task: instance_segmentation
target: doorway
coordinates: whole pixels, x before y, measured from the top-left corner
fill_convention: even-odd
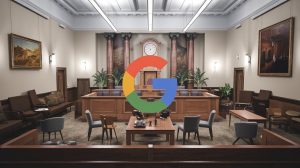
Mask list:
[[[234,68],[234,74],[233,89],[234,92],[233,97],[234,102],[237,102],[239,99],[239,94],[241,90],[244,90],[244,68]]]
[[[57,67],[56,70],[56,75],[57,87],[57,91],[61,92],[63,94],[65,101],[68,101],[67,96],[67,77],[66,68],[64,67]]]

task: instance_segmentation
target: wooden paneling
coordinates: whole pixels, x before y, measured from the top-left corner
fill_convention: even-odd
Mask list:
[[[3,146],[12,145],[38,145],[38,130],[36,129],[32,129],[34,130],[31,130],[11,140],[3,144]]]
[[[127,102],[126,97],[122,96],[96,96],[96,93],[92,93],[82,97],[82,112],[86,111],[84,110],[89,109],[95,118],[101,114],[117,117],[118,121],[128,121],[132,113],[131,113],[134,108]],[[185,116],[190,115],[200,115],[202,119],[208,119],[209,113],[213,110],[219,111],[219,97],[208,93],[203,93],[203,96],[176,96],[174,102],[170,105],[171,112],[171,116],[172,120],[177,121],[181,121]],[[159,96],[151,96],[149,97],[145,96],[140,97],[143,99],[151,98],[158,99],[162,98]]]
[[[262,130],[261,144],[264,145],[298,145],[298,144],[290,140],[275,133],[269,130],[265,129]]]

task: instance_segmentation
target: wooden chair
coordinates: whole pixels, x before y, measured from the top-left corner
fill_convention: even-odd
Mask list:
[[[288,119],[284,116],[282,114],[282,109],[280,108],[268,108],[266,109],[268,118],[269,126],[269,130],[273,129],[272,128],[272,124],[276,124],[279,125],[280,128],[282,124],[283,125],[285,126],[285,130],[287,131],[288,125]]]
[[[252,106],[252,98],[254,94],[254,92],[252,91],[243,90],[239,92],[239,99],[238,101],[234,103],[234,109],[241,108],[243,108],[244,109]]]
[[[100,115],[100,117],[102,124],[103,131],[102,132],[102,142],[103,144],[104,137],[104,133],[106,133],[108,139],[108,129],[110,133],[109,141],[110,139],[110,143],[111,143],[112,137],[112,131],[113,129],[117,142],[118,142],[117,134],[116,133],[115,128],[118,127],[114,124],[114,120],[116,120],[116,118],[114,117],[104,115]]]

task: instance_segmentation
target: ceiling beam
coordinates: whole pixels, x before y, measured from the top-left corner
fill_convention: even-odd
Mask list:
[[[162,10],[165,11],[166,11],[167,7],[168,0],[163,0],[162,3]]]
[[[139,9],[139,5],[138,0],[133,0],[134,7],[137,12]]]

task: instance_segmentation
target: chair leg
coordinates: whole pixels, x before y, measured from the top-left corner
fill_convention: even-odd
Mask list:
[[[54,132],[55,136],[55,140],[56,138],[56,132]]]
[[[197,135],[199,145],[201,145],[199,134],[199,133],[198,129],[196,133],[195,131],[195,135]]]
[[[60,131],[59,130],[62,141],[64,141],[63,136],[61,130]]]
[[[43,141],[44,143],[44,138],[45,134],[44,136],[45,133],[43,131]]]
[[[254,143],[252,138],[249,138],[251,146],[252,145],[254,144]]]
[[[212,140],[213,140],[213,136],[212,127],[210,127],[209,130],[210,135],[211,139]]]
[[[102,145],[103,143],[104,138],[105,132],[104,134],[105,130],[102,126]]]
[[[177,132],[177,141],[178,141],[179,129],[178,127]]]
[[[109,138],[108,131],[107,127],[105,130],[107,138],[108,141]]]
[[[48,132],[48,139],[50,142],[50,138],[51,134],[52,133]]]
[[[190,138],[190,132],[188,132],[188,141]]]
[[[185,130],[184,132],[183,130],[183,146],[185,144],[186,134]]]
[[[88,142],[90,140],[90,136],[92,131],[92,128],[89,128],[88,133]]]
[[[118,140],[115,128],[113,129],[115,134],[116,140],[118,143]]]
[[[273,129],[272,128],[272,124],[270,120],[269,122],[269,130]]]
[[[234,144],[241,138],[237,138],[232,144],[232,145],[236,145]]]

